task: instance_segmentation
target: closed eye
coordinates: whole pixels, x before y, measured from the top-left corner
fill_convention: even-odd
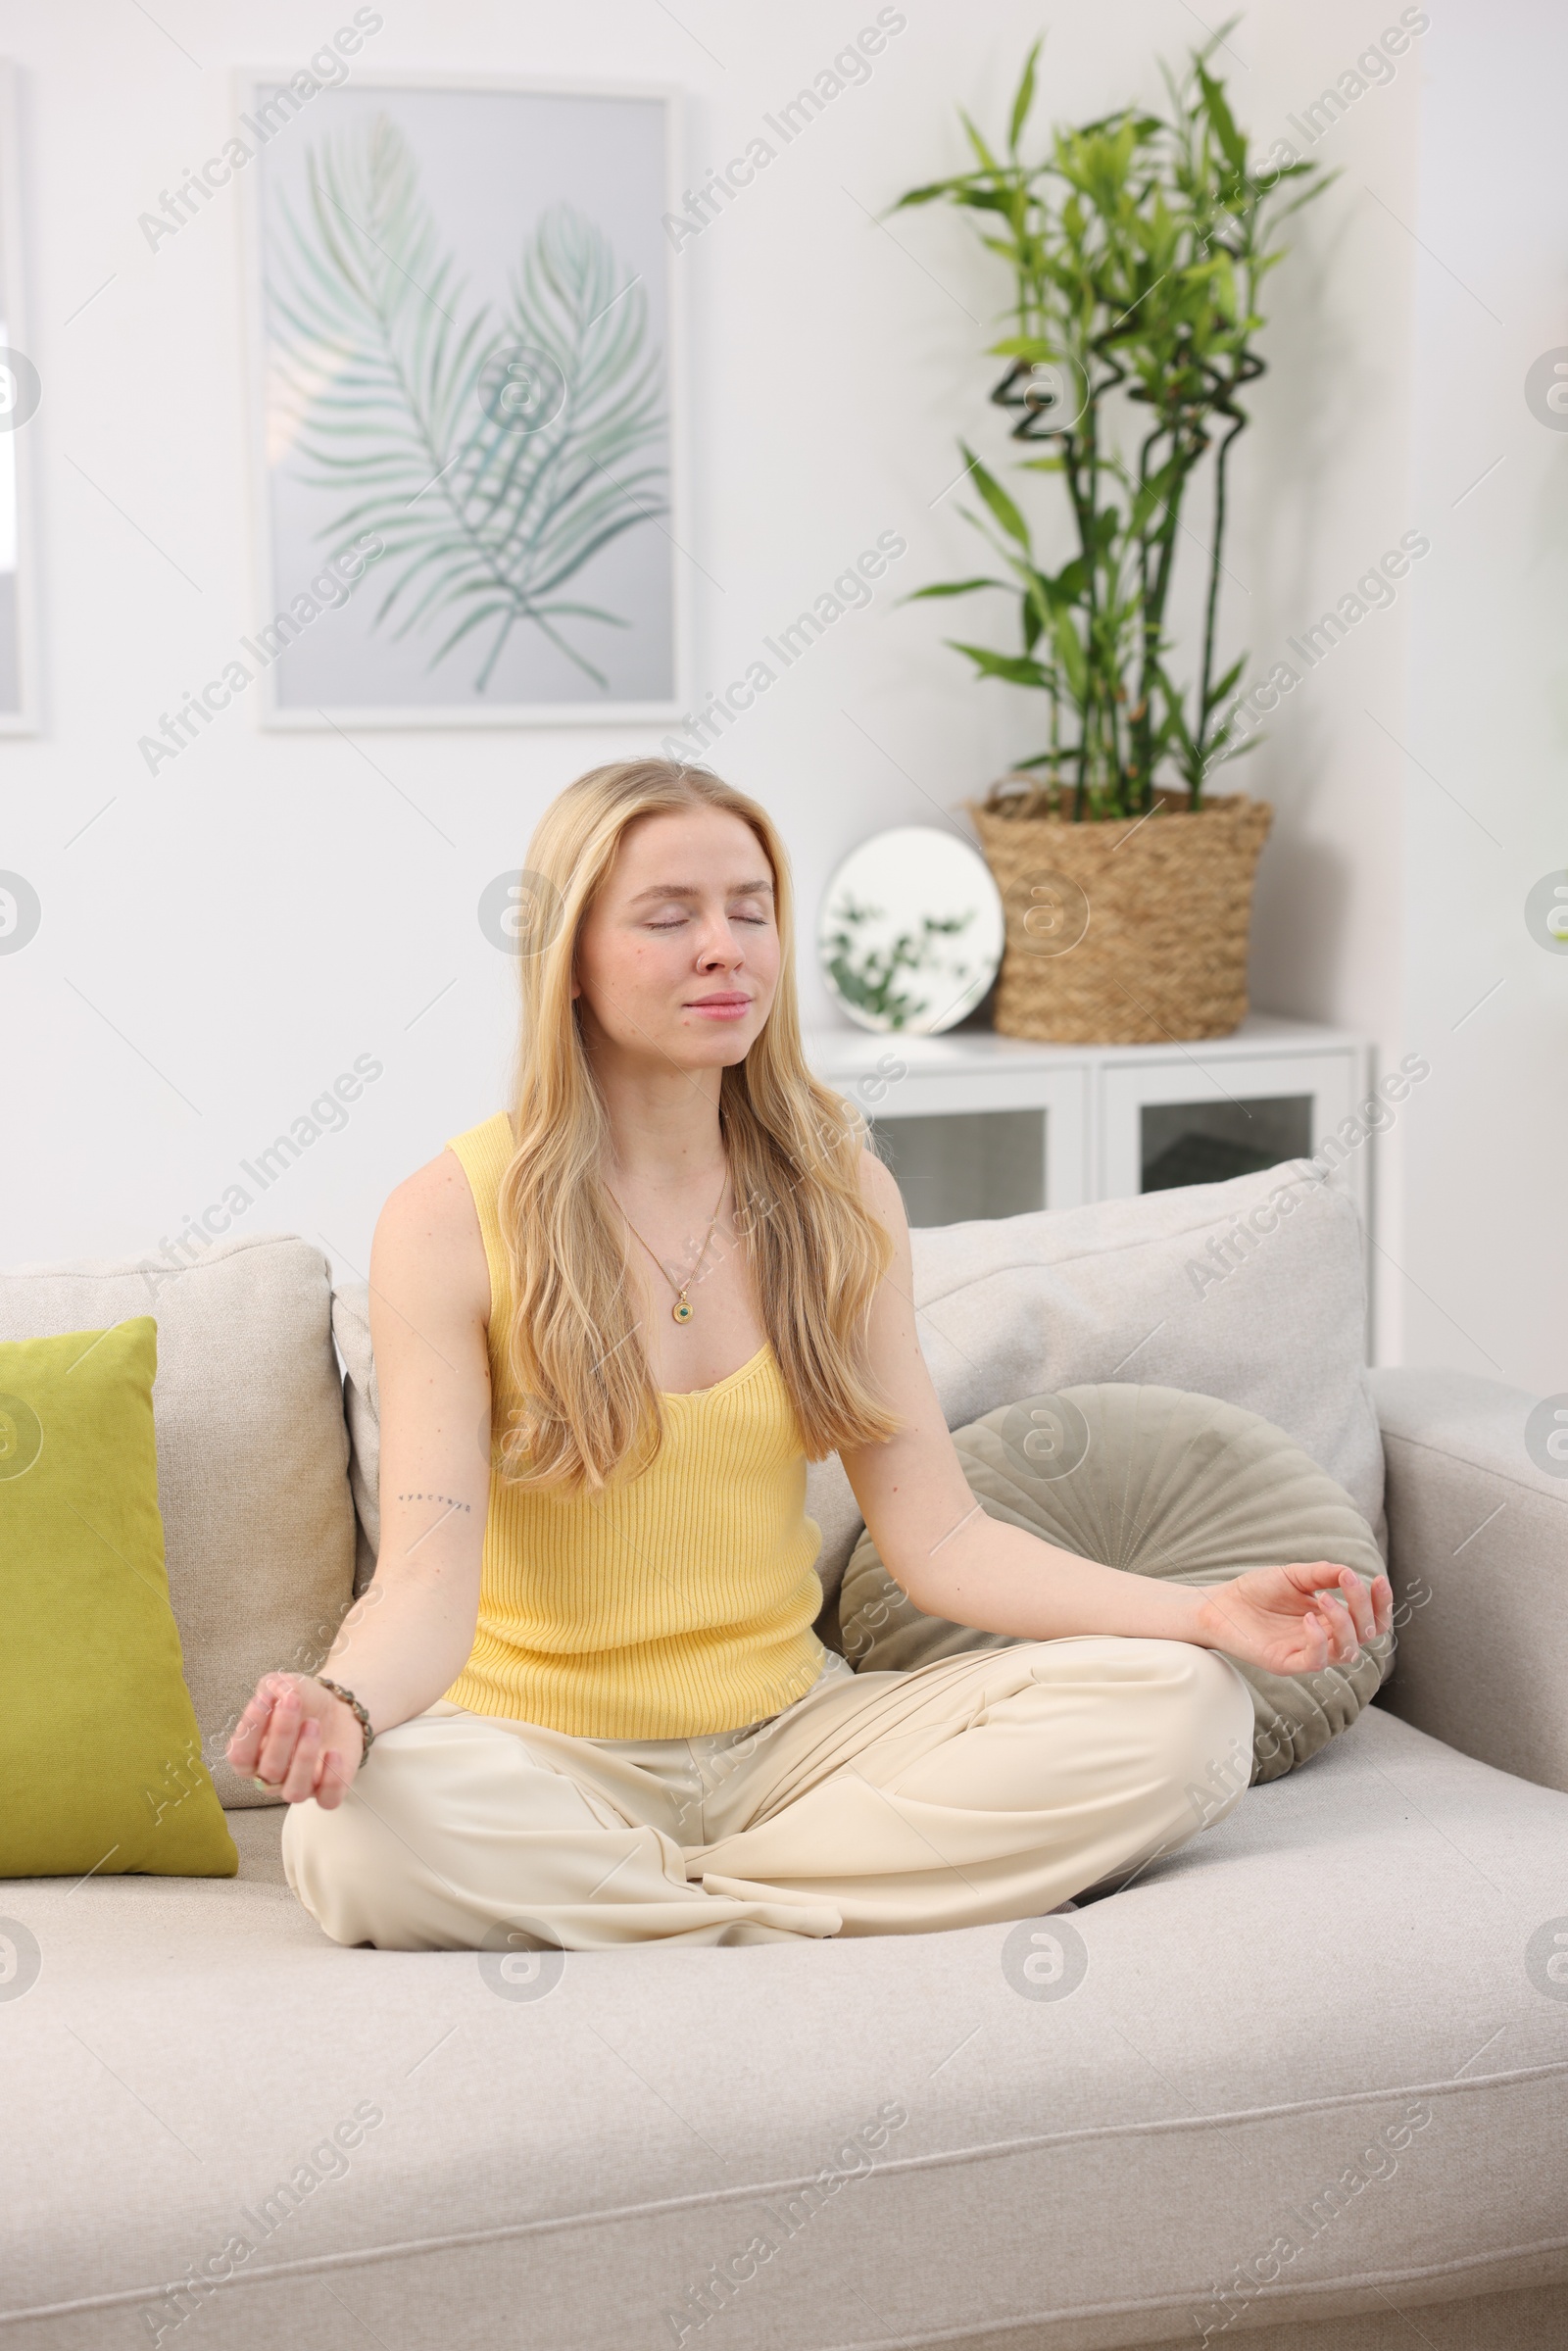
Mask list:
[[[769,917],[764,912],[751,912],[735,909],[728,918],[733,921],[746,923],[756,927],[768,927]],[[658,931],[669,931],[682,926],[688,919],[686,913],[677,911],[666,919],[653,920],[643,926]]]

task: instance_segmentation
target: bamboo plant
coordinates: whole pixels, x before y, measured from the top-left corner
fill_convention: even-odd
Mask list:
[[[1021,505],[962,441],[967,476],[987,512],[966,515],[987,538],[1004,572],[933,584],[914,596],[941,599],[1003,586],[1018,596],[1021,644],[1014,653],[948,639],[985,676],[1038,689],[1046,699],[1049,739],[994,790],[989,805],[1017,813],[1057,812],[1079,820],[1148,813],[1161,781],[1179,780],[1196,811],[1211,769],[1240,751],[1226,705],[1244,669],[1245,655],[1217,673],[1216,652],[1231,451],[1250,417],[1238,395],[1261,375],[1259,286],[1285,256],[1278,226],[1328,182],[1313,163],[1254,164],[1210,63],[1214,42],[1193,53],[1180,79],[1162,65],[1170,111],[1164,116],[1129,108],[1080,126],[1056,128],[1037,162],[1019,151],[1037,92],[1038,40],[1013,96],[1005,153],[998,156],[964,114],[975,169],[908,190],[893,210],[946,201],[976,215],[983,241],[1014,273],[1008,332],[988,349],[1008,363],[990,398],[1014,414],[1013,438],[1050,445],[1018,469],[1061,477],[1075,546],[1067,562],[1048,569]],[[1202,549],[1182,510],[1205,458],[1211,490],[1198,677],[1183,686],[1172,677],[1168,611],[1181,547]],[[1032,788],[1018,782],[1025,770],[1044,771]]]

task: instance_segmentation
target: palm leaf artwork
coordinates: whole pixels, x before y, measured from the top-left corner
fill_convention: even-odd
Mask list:
[[[474,692],[484,693],[514,629],[534,627],[602,689],[610,680],[558,624],[566,620],[628,628],[625,616],[561,594],[603,547],[669,511],[658,489],[666,468],[651,451],[663,435],[658,346],[649,347],[646,302],[596,224],[565,203],[546,210],[523,246],[503,313],[471,300],[420,189],[417,166],[403,134],[385,115],[310,150],[305,217],[284,206],[271,255],[275,414],[291,433],[306,486],[340,492],[346,501],[317,537],[336,544],[371,532],[383,542],[377,573],[388,582],[372,621],[398,638],[439,636],[428,670],[479,633]]]

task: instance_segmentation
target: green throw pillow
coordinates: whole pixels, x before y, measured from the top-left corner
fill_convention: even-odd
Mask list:
[[[152,1388],[157,1366],[157,1323],[143,1315],[102,1331],[0,1345],[0,1877],[140,1873],[179,1876],[233,1876],[239,1859],[205,1763],[169,1594],[158,1495]]]
[[[1349,1566],[1368,1583],[1384,1569],[1372,1531],[1344,1491],[1278,1428],[1254,1414],[1209,1396],[1157,1386],[1108,1383],[1070,1388],[997,1409],[953,1437],[969,1484],[986,1512],[1078,1555],[1120,1569],[1195,1586],[1222,1584],[1256,1566],[1321,1559]],[[1255,1722],[1253,1780],[1270,1781],[1308,1759],[1357,1717],[1393,1665],[1393,1634],[1373,1639],[1352,1663],[1302,1676],[1278,1676],[1236,1658],[1252,1690]],[[868,1533],[862,1536],[845,1573],[838,1605],[839,1644],[856,1670],[910,1670],[939,1658],[1011,1644],[1013,1637],[967,1628],[922,1613],[888,1575]]]

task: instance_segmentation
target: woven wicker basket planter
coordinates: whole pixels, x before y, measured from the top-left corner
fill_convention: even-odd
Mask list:
[[[1210,1038],[1233,1034],[1248,1011],[1247,964],[1252,885],[1273,813],[1270,805],[1237,794],[1207,802],[1197,813],[1166,806],[1147,818],[1075,823],[1053,816],[1009,816],[972,805],[969,810],[1006,908],[1006,941],[994,1012],[996,1030],[1012,1036],[1056,1042],[1136,1044]]]

